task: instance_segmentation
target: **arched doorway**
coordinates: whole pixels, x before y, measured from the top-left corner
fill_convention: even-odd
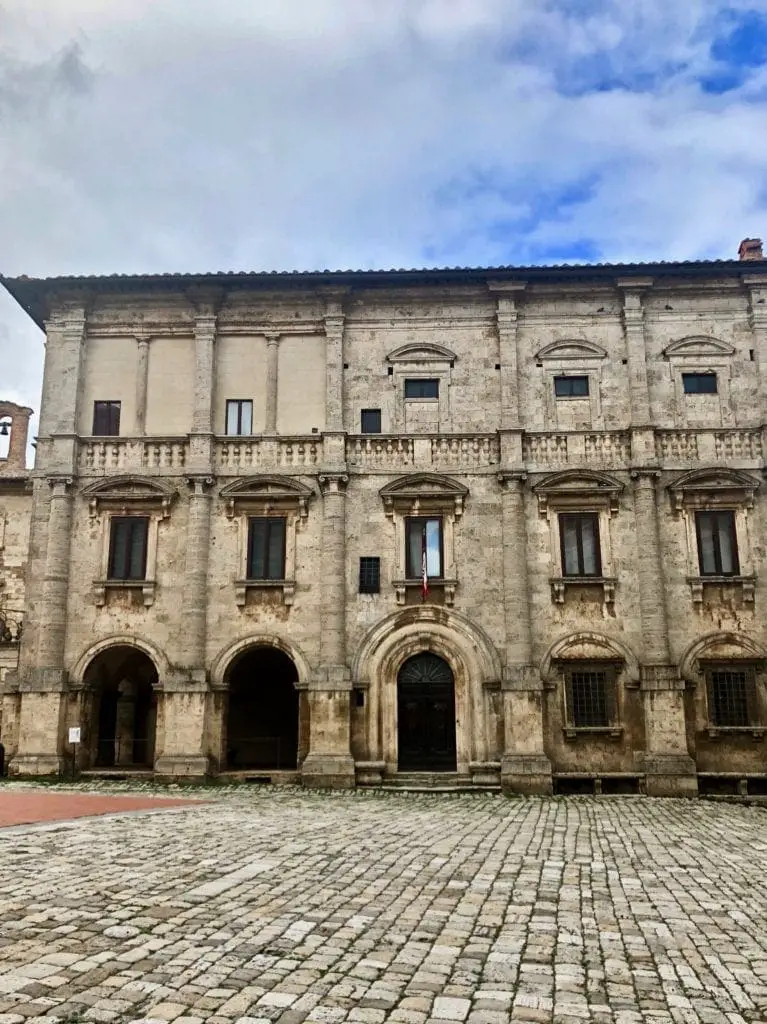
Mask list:
[[[228,671],[228,703],[226,721],[226,767],[233,771],[251,769],[296,770],[299,732],[299,697],[296,685],[298,678],[296,667],[290,657],[278,648],[270,646],[256,646],[243,653]]]
[[[399,670],[397,681],[398,739],[398,770],[403,771],[456,771],[456,738],[455,687],[453,673],[446,661],[431,652],[423,652],[408,659]]]
[[[91,697],[85,736],[90,766],[100,768],[124,767],[151,768],[154,759],[156,712],[156,695],[154,689],[157,679],[157,671],[151,659],[142,651],[127,645],[119,645],[107,649],[95,657],[84,674],[84,684]]]

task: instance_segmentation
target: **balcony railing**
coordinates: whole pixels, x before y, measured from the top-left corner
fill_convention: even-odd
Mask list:
[[[401,473],[413,469],[449,472],[493,470],[501,461],[500,437],[496,432],[471,434],[406,434],[346,435],[346,459],[350,472],[382,472]],[[612,431],[538,431],[522,433],[522,462],[533,473],[576,467],[624,470],[633,464],[630,430]],[[660,465],[671,469],[718,463],[750,469],[760,466],[765,454],[762,432],[759,428],[673,428],[654,431],[655,456]],[[79,446],[78,469],[83,476],[121,474],[182,475],[190,462],[188,437],[121,438],[84,439]],[[323,463],[323,439],[321,434],[290,436],[216,437],[213,448],[214,473],[224,476],[274,471],[318,472]]]

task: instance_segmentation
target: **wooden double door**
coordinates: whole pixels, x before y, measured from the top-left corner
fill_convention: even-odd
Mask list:
[[[399,671],[397,684],[398,702],[398,769],[402,771],[447,772],[456,771],[456,726],[454,677],[449,665],[441,657],[429,652],[423,652],[407,660]]]

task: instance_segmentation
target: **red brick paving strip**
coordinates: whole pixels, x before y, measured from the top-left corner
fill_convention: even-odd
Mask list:
[[[0,792],[0,827],[49,821],[64,820],[88,816],[190,805],[201,801],[182,799],[91,794],[30,791]]]

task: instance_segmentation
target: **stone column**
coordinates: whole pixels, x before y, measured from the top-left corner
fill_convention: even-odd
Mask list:
[[[632,461],[634,465],[655,464],[655,435],[650,407],[646,352],[643,295],[653,282],[651,278],[618,279],[617,284],[623,293],[623,321],[626,357],[628,371],[631,425],[631,441]]]
[[[762,427],[763,447],[767,453],[767,274],[743,276],[743,281],[749,291],[749,319],[754,341],[754,357],[757,367],[759,386],[759,422]]]
[[[333,291],[326,294],[326,310],[324,321],[326,340],[326,403],[325,432],[343,432],[343,344],[344,316],[342,300],[345,291]]]
[[[278,359],[280,335],[278,332],[268,331],[265,335],[267,343],[266,377],[265,416],[265,434],[277,434],[278,392]]]
[[[658,471],[651,469],[634,469],[631,474],[634,481],[635,525],[638,557],[636,569],[639,585],[643,648],[640,669],[641,688],[643,696],[647,750],[644,758],[647,792],[652,795],[690,795],[698,792],[695,765],[688,752],[684,706],[684,684],[675,665],[671,662],[665,580],[661,553],[656,486]]]
[[[136,707],[135,684],[127,680],[123,680],[118,687],[115,730],[115,766],[125,766],[134,764],[133,750],[135,735],[135,717]]]
[[[502,682],[504,725],[504,749],[501,765],[501,781],[504,792],[549,793],[553,790],[551,763],[545,752],[544,731],[544,695],[540,673],[533,664],[532,630],[528,566],[527,531],[524,488],[525,476],[519,472],[503,472],[498,475],[502,491],[503,586],[506,641],[505,667]]]
[[[186,479],[191,487],[186,542],[186,557],[183,590],[183,627],[180,664],[191,693],[189,699],[192,703],[204,701],[207,688],[206,654],[208,593],[207,589],[210,547],[213,477],[191,476]],[[161,775],[206,775],[209,769],[205,746],[204,714],[193,713],[186,707],[188,718],[182,729],[173,719],[182,697],[171,688],[170,681],[164,680],[162,698],[165,705],[166,742],[155,763],[155,772]],[[185,690],[180,676],[176,690]],[[168,762],[168,750],[172,750],[172,763]]]
[[[498,339],[498,360],[500,368],[500,389],[501,393],[500,426],[501,463],[506,465],[522,466],[522,426],[519,399],[521,384],[519,368],[521,360],[518,350],[518,302],[526,286],[526,281],[488,281],[489,292],[496,296],[496,320]]]
[[[194,322],[195,356],[194,400],[190,440],[189,467],[200,472],[212,472],[214,427],[213,420],[213,400],[215,361],[215,343],[217,327],[217,311],[221,296],[218,292],[207,291],[195,292],[190,296],[196,307]]]
[[[354,766],[350,745],[350,718],[351,676],[346,661],[345,616],[346,595],[345,586],[346,474],[328,472],[320,475],[319,479],[323,492],[323,510],[320,594],[320,663],[309,683],[308,698],[310,713],[309,751],[302,765],[302,780],[305,785],[352,788],[355,783]]]
[[[147,402],[148,375],[149,357],[149,338],[142,337],[137,339],[136,403],[136,434],[142,437],[145,433]]]
[[[62,735],[66,680],[64,668],[72,522],[72,508],[71,477],[50,477],[49,484],[51,491],[47,516],[47,535],[40,601],[36,608],[35,650],[28,649],[20,672],[19,685],[21,700],[18,749],[9,769],[14,774],[45,774],[58,772],[62,765]]]

